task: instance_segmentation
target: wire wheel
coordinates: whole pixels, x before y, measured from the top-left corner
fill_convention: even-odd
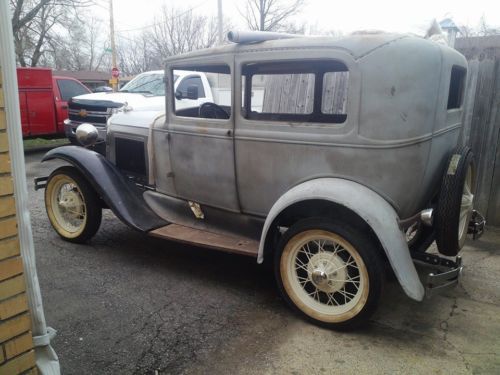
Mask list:
[[[54,220],[54,224],[58,227],[61,232],[65,233],[67,237],[76,237],[84,230],[87,219],[87,211],[84,199],[82,193],[74,180],[68,176],[64,175],[58,175],[53,179],[50,187],[49,198],[50,200],[49,205]]]
[[[472,184],[473,178],[472,169],[472,165],[468,165],[467,172],[463,188],[460,209],[458,239],[460,246],[463,246],[466,238],[468,228],[468,224],[473,210],[473,202],[474,196],[472,193]]]
[[[61,167],[52,173],[47,182],[45,194],[45,203],[48,216],[52,226],[61,237],[69,241],[76,242],[84,242],[95,234],[101,222],[102,212],[97,195],[83,177],[73,167]]]
[[[450,156],[448,162],[448,166],[444,174],[439,195],[439,198],[435,213],[436,242],[440,253],[449,256],[456,256],[464,245],[467,237],[468,228],[468,224],[472,214],[474,199],[475,177],[474,159],[470,148],[463,146],[457,148]]]
[[[289,235],[281,251],[279,262],[278,282],[289,302],[301,312],[314,321],[334,327],[350,328],[366,320],[375,307],[381,287],[381,270],[379,262],[376,258],[376,250],[361,248],[351,240],[355,235],[349,230],[338,228],[334,229],[335,224],[325,223],[323,227],[332,227],[332,231],[317,225],[309,225],[317,228],[295,228]],[[361,253],[372,252],[367,257]]]

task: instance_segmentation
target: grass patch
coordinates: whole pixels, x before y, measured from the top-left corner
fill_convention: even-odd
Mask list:
[[[69,143],[68,139],[64,138],[51,139],[39,138],[34,138],[30,139],[27,139],[23,140],[24,151],[25,150],[27,150],[41,148],[49,148],[56,147],[64,145],[68,145]]]

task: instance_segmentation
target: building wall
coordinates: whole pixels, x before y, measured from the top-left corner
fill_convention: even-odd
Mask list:
[[[15,199],[13,195],[13,185],[10,162],[2,84],[2,75],[0,70],[0,374],[37,374],[31,329],[31,321],[28,307],[22,259],[20,255],[20,249],[17,226]]]

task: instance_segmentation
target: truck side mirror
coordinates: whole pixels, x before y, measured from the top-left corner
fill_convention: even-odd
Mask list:
[[[195,85],[189,85],[187,88],[187,99],[196,100],[198,99],[198,87]]]
[[[181,100],[183,97],[182,92],[180,90],[176,90],[175,93],[175,97],[177,100]]]

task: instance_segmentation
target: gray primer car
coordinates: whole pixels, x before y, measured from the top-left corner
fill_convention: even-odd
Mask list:
[[[259,262],[273,263],[277,282],[285,300],[297,311],[315,323],[339,329],[352,328],[366,321],[376,308],[385,275],[385,263],[390,265],[406,294],[415,301],[457,283],[462,266],[459,256],[455,260],[425,253],[435,239],[442,255],[457,256],[468,232],[480,236],[485,222],[472,208],[474,181],[473,156],[467,147],[457,147],[461,125],[462,101],[467,65],[464,57],[449,47],[414,36],[389,34],[360,34],[342,38],[297,38],[271,33],[229,33],[234,44],[170,58],[166,65],[166,112],[128,111],[115,114],[108,123],[107,158],[84,148],[69,146],[50,151],[43,160],[62,158],[73,165],[56,170],[50,176],[36,179],[36,187],[44,187],[48,216],[57,233],[68,241],[85,242],[95,234],[101,221],[101,208],[109,208],[129,226],[152,235],[256,257]],[[178,101],[198,99],[200,87],[193,84],[183,94],[173,91],[173,70],[205,72],[210,83],[214,99],[199,106],[175,108]],[[76,131],[81,143],[91,145],[97,140],[93,125],[83,124]],[[432,271],[423,282],[416,272],[415,261],[433,266]]]

